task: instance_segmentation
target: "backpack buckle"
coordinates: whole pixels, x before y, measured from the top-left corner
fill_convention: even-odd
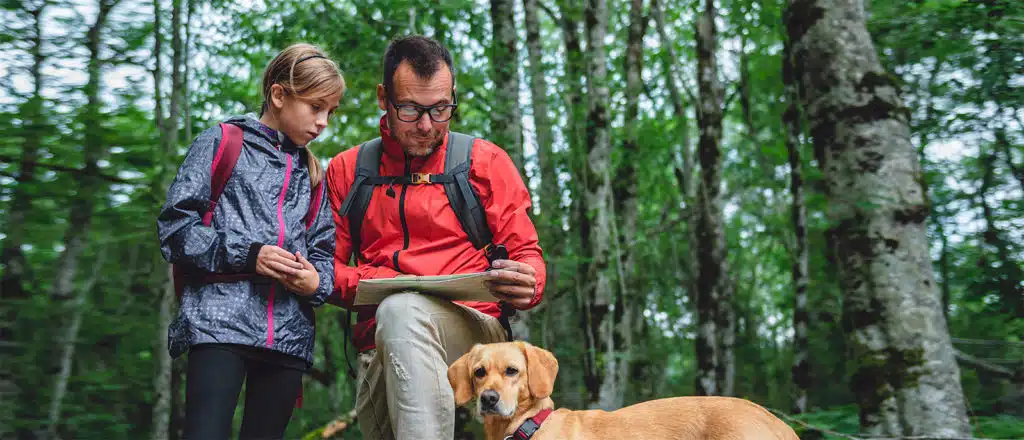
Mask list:
[[[411,184],[430,184],[430,173],[412,173],[411,178]]]

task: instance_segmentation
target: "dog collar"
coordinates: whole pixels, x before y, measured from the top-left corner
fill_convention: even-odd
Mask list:
[[[529,440],[540,427],[544,420],[552,413],[552,409],[544,409],[534,416],[523,422],[513,434],[505,437],[504,440]]]

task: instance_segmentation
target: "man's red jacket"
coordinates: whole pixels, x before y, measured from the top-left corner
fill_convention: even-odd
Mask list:
[[[359,279],[391,278],[400,274],[423,275],[445,275],[485,271],[490,266],[482,250],[475,250],[450,205],[441,184],[410,185],[393,185],[393,197],[387,194],[388,186],[375,187],[361,227],[362,259],[356,267],[349,266],[351,247],[348,219],[338,212],[354,180],[359,146],[340,153],[331,160],[327,170],[328,191],[336,227],[335,270],[335,289],[328,302],[351,309]],[[478,138],[472,148],[470,182],[484,206],[488,224],[493,234],[493,243],[505,245],[512,260],[531,265],[536,271],[537,286],[535,295],[527,308],[532,308],[541,301],[546,278],[546,271],[536,230],[528,214],[531,204],[530,196],[513,162],[506,152],[494,144]],[[402,148],[391,135],[382,116],[380,131],[383,143],[380,175],[401,175],[408,173],[443,174],[448,139],[446,134],[443,145],[429,156],[407,158]],[[353,334],[353,341],[359,352],[374,348],[376,306],[356,306],[357,320]],[[464,302],[463,304],[495,317],[501,315],[497,302]],[[404,228],[401,216],[404,211]]]

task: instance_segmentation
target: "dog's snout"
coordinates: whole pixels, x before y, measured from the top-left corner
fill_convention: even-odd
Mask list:
[[[499,394],[493,390],[487,390],[481,393],[480,398],[481,403],[484,408],[493,408],[498,402],[500,398]]]

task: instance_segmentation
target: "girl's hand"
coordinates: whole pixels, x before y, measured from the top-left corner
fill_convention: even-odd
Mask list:
[[[287,277],[294,276],[303,269],[303,265],[297,260],[295,256],[280,247],[269,245],[264,245],[260,250],[257,259],[256,270],[257,274],[267,276],[280,281]]]
[[[313,294],[319,285],[320,280],[319,275],[312,264],[300,254],[302,252],[296,252],[294,256],[297,263],[301,264],[302,268],[290,274],[279,280],[288,289],[303,296],[309,296]]]

